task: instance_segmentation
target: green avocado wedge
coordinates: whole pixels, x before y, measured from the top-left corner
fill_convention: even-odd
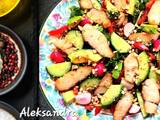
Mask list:
[[[76,59],[82,58],[95,62],[97,62],[102,59],[102,55],[101,57],[98,53],[93,53],[95,52],[91,49],[80,49],[82,50],[78,50],[69,54],[68,56],[72,63],[76,63],[74,62],[78,60]]]
[[[144,118],[147,117],[148,114],[147,114],[145,110],[144,101],[140,92],[137,90],[136,93],[136,97],[137,95],[138,102],[140,106],[142,114]]]
[[[149,75],[149,79],[152,79],[156,81],[158,80],[158,75],[156,71],[157,71],[153,65],[150,69]]]
[[[105,0],[106,6],[107,11],[110,12],[114,12],[112,13],[119,12],[117,8],[108,0]]]
[[[46,68],[49,74],[56,77],[61,77],[62,76],[70,70],[71,66],[71,62],[64,62],[62,63],[52,64],[47,66]]]
[[[111,43],[116,50],[121,53],[125,53],[129,52],[129,51],[131,48],[131,46],[122,38],[114,32],[111,34]]]
[[[72,103],[73,99],[74,101],[75,95],[73,91],[73,90],[72,90],[62,93],[62,97],[63,97],[65,103],[68,104]]]
[[[76,25],[81,21],[82,17],[83,16],[75,16],[71,18],[70,18],[67,23],[67,25],[71,26],[71,27]]]
[[[80,85],[80,90],[95,90],[93,89],[97,88],[98,84],[99,86],[100,79],[96,78],[91,78],[84,80]]]
[[[138,69],[138,75],[136,81],[135,80],[136,85],[140,85],[141,82],[146,79],[147,76],[149,72],[150,67],[149,66],[149,57],[146,52],[141,52],[138,57],[139,68]]]
[[[105,107],[105,106],[109,106],[110,105],[119,98],[123,89],[123,85],[111,85],[104,95],[101,97],[101,105]]]
[[[129,8],[128,6],[129,10],[128,8],[128,13],[132,15],[134,14],[136,2],[138,0],[130,0],[129,3]]]
[[[65,37],[66,42],[70,42],[71,43],[78,49],[82,49],[84,44],[83,38],[81,33],[79,32],[81,31],[76,30],[72,30],[68,32]]]

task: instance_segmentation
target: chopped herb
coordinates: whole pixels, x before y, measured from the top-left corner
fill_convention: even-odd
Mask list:
[[[85,13],[79,8],[81,7],[78,7],[74,6],[70,8],[71,12],[70,18],[74,17],[75,16],[81,16]]]
[[[117,52],[116,54],[115,52],[115,57],[109,61],[108,62],[106,65],[107,69],[108,72],[109,70],[109,72],[113,70],[120,60],[123,60],[125,56],[125,54],[122,54]]]
[[[139,0],[139,8],[140,10],[144,10],[145,8],[146,3],[150,1],[148,0]]]
[[[119,10],[118,12],[112,11],[108,11],[108,15],[111,20],[117,20],[120,14]]]

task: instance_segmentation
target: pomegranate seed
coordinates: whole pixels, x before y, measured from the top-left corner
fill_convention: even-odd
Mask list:
[[[12,76],[16,75],[14,74],[17,73],[19,69],[18,66],[18,57],[17,52],[19,51],[17,51],[14,43],[12,43],[12,40],[11,42],[9,36],[5,35],[4,35],[0,33],[0,39],[2,39],[1,43],[2,41],[3,43],[3,47],[1,49],[2,58],[3,62],[3,66],[0,74],[0,89],[2,89],[10,84],[13,80]]]

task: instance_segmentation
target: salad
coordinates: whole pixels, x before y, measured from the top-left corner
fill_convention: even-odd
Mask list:
[[[79,0],[79,7],[74,6],[70,8],[71,13],[67,24],[57,29],[51,30],[48,33],[50,39],[48,43],[52,45],[52,51],[49,57],[52,63],[46,66],[47,71],[53,80],[56,88],[62,96],[66,105],[69,105],[73,103],[83,106],[87,111],[95,111],[95,115],[101,114],[113,114],[114,120],[123,120],[126,115],[133,115],[140,112],[144,118],[153,115],[158,114],[158,106],[160,99],[160,95],[159,91],[160,87],[160,8],[160,1],[158,0],[114,0]]]

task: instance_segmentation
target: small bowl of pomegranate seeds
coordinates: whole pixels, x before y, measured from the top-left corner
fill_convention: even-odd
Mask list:
[[[10,29],[2,25],[0,25],[0,95],[6,94],[7,93],[15,88],[19,83],[22,79],[25,73],[27,64],[27,56],[26,51],[21,39]]]

